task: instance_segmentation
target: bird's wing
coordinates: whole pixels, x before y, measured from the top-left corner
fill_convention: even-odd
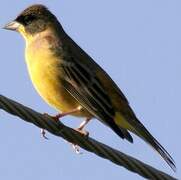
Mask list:
[[[79,46],[70,39],[68,45],[69,56],[64,57],[68,59],[63,60],[62,67],[65,75],[62,81],[66,90],[86,109],[93,115],[107,125],[117,133],[120,137],[125,138],[132,143],[133,141],[132,137],[126,129],[121,129],[115,122],[115,110],[113,105],[111,101],[113,98],[117,103],[116,107],[120,106],[120,109],[118,109],[126,118],[127,122],[133,127],[133,132],[136,134],[149,144],[160,154],[173,170],[175,170],[175,165],[174,161],[168,152],[161,145],[148,131],[141,122],[137,119],[126,98],[122,92],[102,68],[94,62],[92,58],[87,55]],[[108,92],[109,88],[116,96],[111,96],[112,92]],[[97,74],[98,70],[101,74]]]
[[[105,90],[103,85],[94,72],[94,70],[85,66],[81,63],[79,59],[76,59],[76,56],[72,55],[71,57],[71,52],[69,52],[69,55],[64,57],[64,59],[61,64],[61,68],[64,73],[63,77],[61,77],[61,79],[63,86],[77,101],[95,117],[107,125],[113,130],[122,138],[126,138],[128,141],[133,142],[133,140],[131,136],[127,130],[124,130],[117,126],[114,120],[115,112],[115,111],[109,96]]]

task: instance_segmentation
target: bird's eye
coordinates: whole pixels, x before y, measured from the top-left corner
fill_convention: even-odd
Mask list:
[[[24,17],[24,21],[27,25],[28,24],[35,20],[36,18],[36,17],[32,15],[28,15]]]
[[[17,21],[23,24],[23,25],[27,25],[34,21],[36,18],[36,16],[32,15],[24,15],[26,16],[22,15],[20,17],[19,15],[16,19],[16,21]]]

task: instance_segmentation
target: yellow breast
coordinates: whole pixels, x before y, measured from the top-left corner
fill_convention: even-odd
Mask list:
[[[26,45],[26,61],[29,73],[30,76],[32,81],[35,88],[43,99],[50,105],[57,109],[58,110],[63,112],[67,112],[80,106],[78,102],[63,88],[60,79],[61,73],[60,64],[61,60],[60,57],[56,57],[50,49],[49,46],[47,39],[41,38],[41,39],[35,40],[30,43]],[[86,114],[82,112],[83,113],[78,113],[74,115],[83,116]]]

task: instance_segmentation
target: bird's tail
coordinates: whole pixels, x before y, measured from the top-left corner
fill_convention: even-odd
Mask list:
[[[141,138],[147,143],[161,155],[161,156],[173,170],[174,171],[176,171],[176,166],[174,161],[170,154],[166,151],[164,147],[153,137],[140,121],[138,120],[135,121],[133,120],[134,123],[132,131],[133,132]]]

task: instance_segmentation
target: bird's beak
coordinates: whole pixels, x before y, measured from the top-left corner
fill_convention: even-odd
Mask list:
[[[21,24],[16,21],[13,21],[9,23],[4,26],[3,29],[12,30],[13,31],[17,31],[17,30],[20,25]]]

